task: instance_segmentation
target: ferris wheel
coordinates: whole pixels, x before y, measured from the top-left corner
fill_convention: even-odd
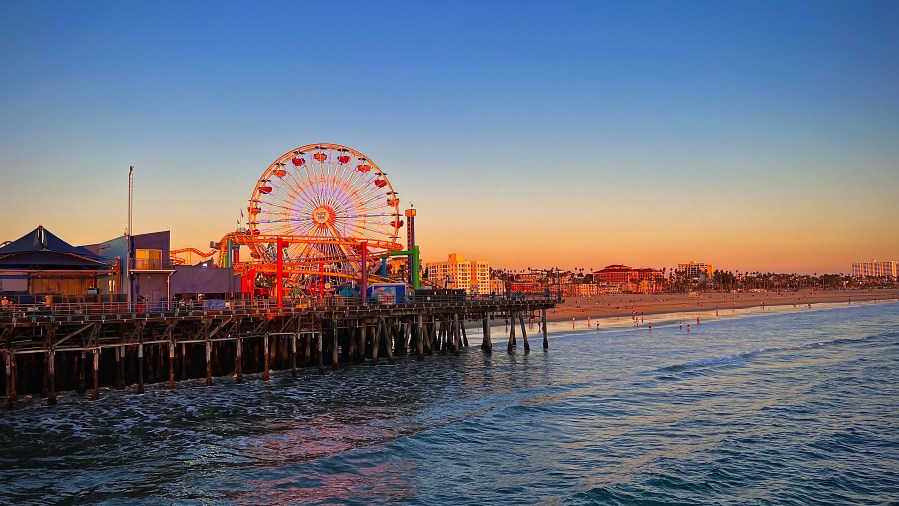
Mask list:
[[[358,276],[362,268],[359,249],[364,241],[370,255],[403,248],[397,241],[400,229],[404,224],[400,216],[398,195],[384,172],[370,159],[356,150],[338,144],[309,144],[289,151],[273,162],[263,173],[253,190],[248,209],[248,243],[253,257],[264,264],[274,262],[276,257],[275,237],[285,240],[283,263],[290,274],[290,284],[301,285],[313,278],[319,281],[323,277],[352,278]]]

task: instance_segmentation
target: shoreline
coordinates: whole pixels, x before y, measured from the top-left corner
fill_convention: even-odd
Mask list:
[[[838,290],[818,291],[806,290],[783,292],[735,293],[704,293],[694,297],[684,293],[670,294],[610,294],[591,297],[570,297],[553,309],[547,310],[547,321],[553,323],[573,321],[642,316],[677,313],[712,312],[720,310],[741,309],[794,305],[801,306],[828,303],[841,303],[865,302],[875,300],[899,300],[899,290],[893,289],[858,290]]]

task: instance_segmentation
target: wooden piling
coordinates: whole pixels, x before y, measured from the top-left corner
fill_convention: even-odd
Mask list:
[[[294,334],[290,336],[291,348],[291,373],[293,378],[297,378],[297,343],[298,335]]]
[[[137,393],[141,394],[144,393],[144,347],[141,337],[141,342],[138,343],[138,382]]]
[[[358,329],[351,326],[348,330],[348,348],[346,352],[347,361],[357,362],[357,356],[356,358],[357,350],[357,333]]]
[[[510,333],[508,343],[508,352],[511,353],[514,347],[518,345],[516,344],[515,329],[515,314],[514,311],[511,315],[511,320]]]
[[[380,341],[381,329],[380,325],[376,325],[377,328],[371,327],[372,339],[371,365],[375,365],[377,364],[379,348]]]
[[[316,334],[317,334],[317,355],[318,371],[320,375],[324,375],[323,358],[323,332],[320,326]]]
[[[170,340],[169,345],[169,381],[168,385],[169,389],[175,389],[175,342]]]
[[[382,316],[379,320],[380,320],[380,324],[383,329],[383,335],[385,339],[386,348],[386,352],[389,365],[394,365],[394,355],[393,351],[394,345],[392,342],[392,336],[390,330],[386,321]]]
[[[543,348],[548,349],[547,327],[547,313],[546,309],[542,309],[541,312],[542,325],[543,341]]]
[[[213,386],[212,371],[212,351],[211,340],[207,337],[205,344],[206,370],[206,386]]]
[[[418,360],[423,360],[424,350],[424,332],[423,315],[419,314],[417,316],[417,352]]]
[[[357,356],[355,363],[363,363],[366,357],[366,343],[368,336],[367,325],[363,322],[358,330],[358,345],[356,350]]]
[[[15,405],[16,396],[15,381],[15,354],[11,351],[5,353],[6,389],[5,410],[12,410]]]
[[[80,351],[80,355],[75,355],[79,357],[78,359],[78,384],[77,391],[80,395],[84,395],[86,392],[85,375],[84,371],[86,355],[85,351]]]
[[[490,332],[489,319],[485,316],[482,322],[482,331],[483,337],[482,342],[481,349],[490,354],[492,353],[492,344]]]
[[[523,316],[521,312],[519,312],[518,315],[524,345],[524,349],[525,353],[529,353],[530,348],[527,335],[526,328]],[[514,320],[513,325],[514,327]]]
[[[55,405],[57,401],[55,390],[55,353],[52,349],[46,352],[45,360],[47,365],[46,370],[47,398],[47,405]]]
[[[91,396],[91,400],[95,400],[99,399],[99,362],[100,348],[95,348],[93,351],[93,387]]]
[[[453,351],[455,356],[459,356],[462,343],[460,328],[460,323],[459,319],[458,314],[454,314],[453,317],[452,327],[453,339]]]
[[[427,354],[432,355],[435,351],[435,343],[440,344],[437,341],[437,323],[436,319],[432,319],[429,323],[427,327],[428,332],[427,336],[426,345],[426,350]]]
[[[335,326],[333,329],[333,342],[332,351],[332,370],[336,370],[338,367],[338,363],[339,359],[338,354],[338,349],[339,345],[338,338],[338,328]]]
[[[188,360],[188,356],[186,352],[186,344],[182,342],[181,347],[181,380],[187,379],[187,375],[186,370]]]
[[[235,383],[243,383],[242,372],[243,361],[242,356],[242,340],[239,335],[235,340]]]
[[[403,346],[403,355],[408,354],[411,346],[412,334],[412,325],[411,321],[406,321],[403,326],[403,340],[402,338]]]
[[[467,348],[469,345],[465,325],[465,321],[464,318],[461,322],[460,327],[462,339],[462,346]]]
[[[264,361],[262,378],[265,382],[266,381],[270,380],[270,375],[269,368],[270,370],[269,353],[269,334],[265,333],[263,340],[263,354],[264,356],[263,363]]]
[[[115,384],[117,389],[125,389],[124,361],[124,346],[118,346],[114,348],[116,367],[116,382]]]

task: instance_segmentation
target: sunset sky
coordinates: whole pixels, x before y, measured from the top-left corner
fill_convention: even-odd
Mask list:
[[[365,153],[387,172],[395,189],[418,209],[417,236],[425,261],[438,261],[454,250],[500,267],[600,268],[613,263],[662,268],[696,259],[729,270],[849,272],[853,260],[899,260],[899,2],[702,2],[533,2],[52,2],[3,0],[0,9],[0,241],[16,239],[41,224],[73,244],[95,243],[121,234],[127,225],[127,166],[135,165],[135,233],[171,229],[173,246],[204,248],[233,228],[264,168],[293,147],[319,142],[341,143]]]

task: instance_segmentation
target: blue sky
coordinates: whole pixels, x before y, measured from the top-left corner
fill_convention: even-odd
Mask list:
[[[544,265],[599,267],[612,263],[662,267],[693,259],[742,270],[846,271],[858,259],[899,259],[899,205],[894,195],[899,182],[899,2],[261,2],[4,2],[0,3],[0,112],[0,174],[8,215],[0,223],[0,240],[16,238],[40,223],[76,244],[95,242],[120,234],[126,223],[127,167],[135,165],[135,227],[138,232],[171,228],[175,247],[202,247],[232,229],[264,167],[290,148],[316,142],[338,142],[364,152],[385,169],[403,198],[419,207],[418,234],[427,260],[439,260],[453,250],[509,268]]]

